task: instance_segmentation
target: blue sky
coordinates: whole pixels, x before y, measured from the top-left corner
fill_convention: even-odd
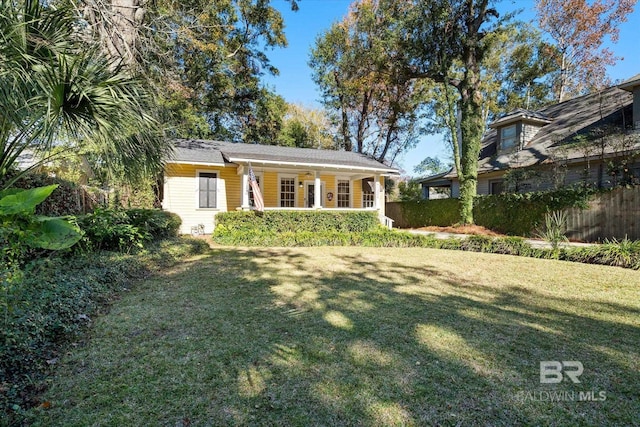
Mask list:
[[[273,4],[282,13],[286,27],[285,31],[289,44],[287,48],[270,50],[267,54],[271,61],[280,71],[279,77],[264,76],[264,82],[291,103],[298,103],[308,106],[319,107],[320,95],[311,77],[311,71],[307,64],[311,47],[315,44],[316,38],[347,13],[351,0],[301,0],[299,12],[291,12],[289,3],[284,0],[274,0]],[[609,76],[614,80],[624,80],[640,73],[640,50],[637,45],[640,41],[640,5],[636,9],[626,22],[620,26],[620,38],[617,44],[610,46],[617,56],[625,58],[609,69]],[[421,139],[416,148],[409,151],[398,162],[410,175],[414,166],[427,156],[440,158],[446,161],[448,154],[445,145],[439,136],[426,136]],[[506,0],[497,5],[500,12],[523,9],[523,11],[517,18],[526,21],[533,19],[535,15],[533,10],[535,2],[531,0]]]

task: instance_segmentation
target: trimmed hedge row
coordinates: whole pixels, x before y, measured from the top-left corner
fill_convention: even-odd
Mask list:
[[[267,233],[304,232],[310,232],[314,233],[334,231],[345,232],[364,232],[376,229],[380,224],[376,213],[371,211],[266,211],[261,213],[253,211],[234,211],[232,212],[224,212],[216,215],[216,233],[235,232]]]
[[[476,224],[504,234],[523,236],[531,236],[544,221],[544,217],[547,212],[574,207],[586,208],[588,201],[598,190],[587,187],[569,187],[552,191],[476,196],[474,203],[474,219]],[[400,227],[413,228],[428,226],[451,226],[459,222],[459,216],[460,204],[458,199],[443,199],[441,200],[427,200],[416,202],[396,202],[400,207],[399,215],[395,219],[391,209],[388,212]]]
[[[379,227],[374,230],[362,232],[342,232],[334,231],[312,232],[305,231],[295,232],[284,232],[280,233],[270,232],[218,231],[214,232],[213,241],[219,244],[234,246],[262,246],[301,247],[324,246],[356,246],[379,247],[435,247],[436,239],[429,236],[414,235],[407,233],[395,232]]]
[[[399,207],[400,211],[400,215],[396,218],[396,226],[404,228],[409,227],[436,226],[449,226],[459,221],[459,216],[460,204],[459,199],[441,199],[399,202],[391,203],[387,211],[387,215],[393,218],[396,214],[392,211]]]

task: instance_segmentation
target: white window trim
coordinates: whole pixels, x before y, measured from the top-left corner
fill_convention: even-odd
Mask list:
[[[353,208],[354,206],[354,200],[353,181],[350,177],[342,176],[336,176],[335,179],[336,179],[335,184],[336,182],[335,205],[337,209],[338,207],[338,185],[339,181],[348,181],[349,185],[349,206],[346,208]]]
[[[202,169],[196,169],[195,180],[195,207],[197,211],[220,211],[220,196],[219,198],[220,190],[220,170]],[[216,208],[203,208],[199,206],[200,201],[199,196],[199,178],[201,173],[216,173]]]
[[[282,209],[282,197],[281,199],[282,191],[282,184],[281,182],[283,178],[288,179],[294,179],[294,207],[298,207],[298,176],[295,174],[280,174],[279,172],[277,180],[278,207]]]

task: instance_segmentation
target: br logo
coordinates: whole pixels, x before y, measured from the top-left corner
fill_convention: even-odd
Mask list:
[[[580,383],[578,377],[582,374],[584,369],[582,363],[578,361],[540,361],[540,383],[545,384],[549,384],[562,383],[564,376],[568,377],[573,383]]]

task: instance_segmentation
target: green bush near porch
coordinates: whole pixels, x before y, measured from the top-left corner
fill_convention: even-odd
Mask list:
[[[340,232],[363,232],[375,230],[381,225],[376,212],[369,211],[266,211],[261,213],[253,211],[222,212],[216,216],[216,224],[214,236],[221,236],[231,232],[267,233],[306,232],[314,233],[335,231]]]
[[[409,227],[434,226],[448,226],[459,222],[460,203],[459,199],[449,198],[451,199],[440,199],[402,202],[401,207],[403,218],[403,224],[406,223]]]

